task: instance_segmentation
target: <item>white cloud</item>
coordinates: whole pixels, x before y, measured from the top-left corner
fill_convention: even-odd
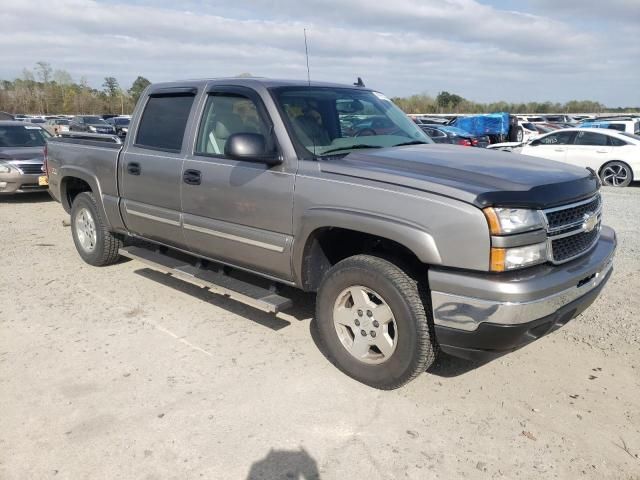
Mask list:
[[[541,15],[501,10],[472,0],[396,0],[393,4],[368,0],[305,0],[255,1],[247,8],[224,0],[202,3],[196,1],[180,4],[180,10],[147,3],[137,4],[88,0],[48,0],[45,10],[39,0],[23,0],[4,4],[0,13],[3,42],[0,78],[12,78],[39,60],[47,60],[56,68],[68,69],[76,79],[84,75],[97,87],[104,76],[113,75],[126,87],[139,73],[155,81],[183,78],[226,76],[247,72],[263,76],[305,78],[303,27],[309,30],[312,78],[350,83],[359,75],[368,84],[395,96],[427,91],[433,94],[445,89],[476,100],[566,100],[570,98],[590,98],[613,104],[640,104],[640,97],[635,86],[638,73],[636,42],[625,42],[625,49],[616,49],[609,33],[580,30],[575,25]]]

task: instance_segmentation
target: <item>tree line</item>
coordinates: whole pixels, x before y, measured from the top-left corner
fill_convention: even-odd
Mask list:
[[[637,112],[640,108],[636,107],[626,108],[610,108],[596,101],[584,100],[573,100],[565,103],[553,102],[545,102],[511,103],[502,101],[490,103],[477,103],[455,94],[443,90],[435,98],[425,94],[419,94],[406,97],[396,97],[391,100],[408,114],[429,113],[476,113],[499,112],[544,114],[551,113],[591,113],[614,112]]]
[[[143,90],[151,82],[147,79],[139,75],[128,89],[122,88],[116,78],[111,76],[105,77],[101,89],[92,88],[84,76],[77,81],[65,70],[58,69],[54,70],[48,62],[36,62],[34,69],[24,69],[21,77],[13,80],[0,80],[0,110],[11,113],[34,114],[130,114]]]
[[[53,68],[48,62],[40,61],[31,69],[24,69],[21,77],[13,80],[0,80],[0,111],[28,114],[130,114],[143,90],[151,82],[142,76],[138,76],[128,89],[122,88],[116,78],[112,76],[105,77],[101,89],[92,88],[84,76],[76,82],[67,71]],[[475,113],[498,112],[525,113],[580,113],[625,112],[638,111],[640,108],[621,108],[611,109],[598,102],[586,100],[573,100],[565,103],[549,102],[510,103],[502,101],[491,103],[477,103],[455,94],[444,91],[434,97],[424,94],[392,98],[393,102],[408,114],[425,113]],[[251,74],[243,73],[238,76],[251,76]]]

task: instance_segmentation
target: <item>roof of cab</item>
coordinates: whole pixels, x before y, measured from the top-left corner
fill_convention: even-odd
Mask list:
[[[157,83],[152,84],[149,89],[148,94],[152,94],[161,90],[184,87],[203,87],[208,84],[213,83],[222,85],[237,86],[270,88],[281,87],[303,87],[307,86],[316,87],[346,88],[364,90],[371,90],[367,88],[344,84],[301,80],[275,79],[259,77],[224,77],[220,78],[190,79],[186,80]]]

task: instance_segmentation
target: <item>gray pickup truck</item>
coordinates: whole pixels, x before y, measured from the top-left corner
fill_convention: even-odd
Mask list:
[[[103,138],[53,138],[48,141],[46,164],[51,193],[71,216],[73,240],[81,257],[92,266],[109,265],[123,256],[137,259],[149,266],[273,313],[291,306],[290,287],[317,293],[315,322],[325,354],[341,370],[365,384],[382,389],[398,388],[428,368],[439,351],[470,359],[487,359],[512,351],[564,325],[591,304],[610,277],[617,238],[613,230],[601,225],[601,202],[598,177],[591,171],[531,157],[450,145],[436,145],[384,95],[371,89],[333,84],[234,78],[162,83],[149,86],[138,103],[124,144],[105,142]]]

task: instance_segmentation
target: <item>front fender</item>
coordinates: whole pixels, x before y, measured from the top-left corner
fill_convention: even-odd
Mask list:
[[[430,233],[418,225],[399,219],[390,217],[380,214],[338,207],[312,207],[304,213],[301,219],[300,228],[295,237],[293,252],[293,270],[297,279],[302,280],[303,259],[306,246],[313,232],[325,228],[341,228],[368,234],[394,241],[406,247],[423,263],[433,265],[440,265],[442,261],[439,250],[433,237]]]

